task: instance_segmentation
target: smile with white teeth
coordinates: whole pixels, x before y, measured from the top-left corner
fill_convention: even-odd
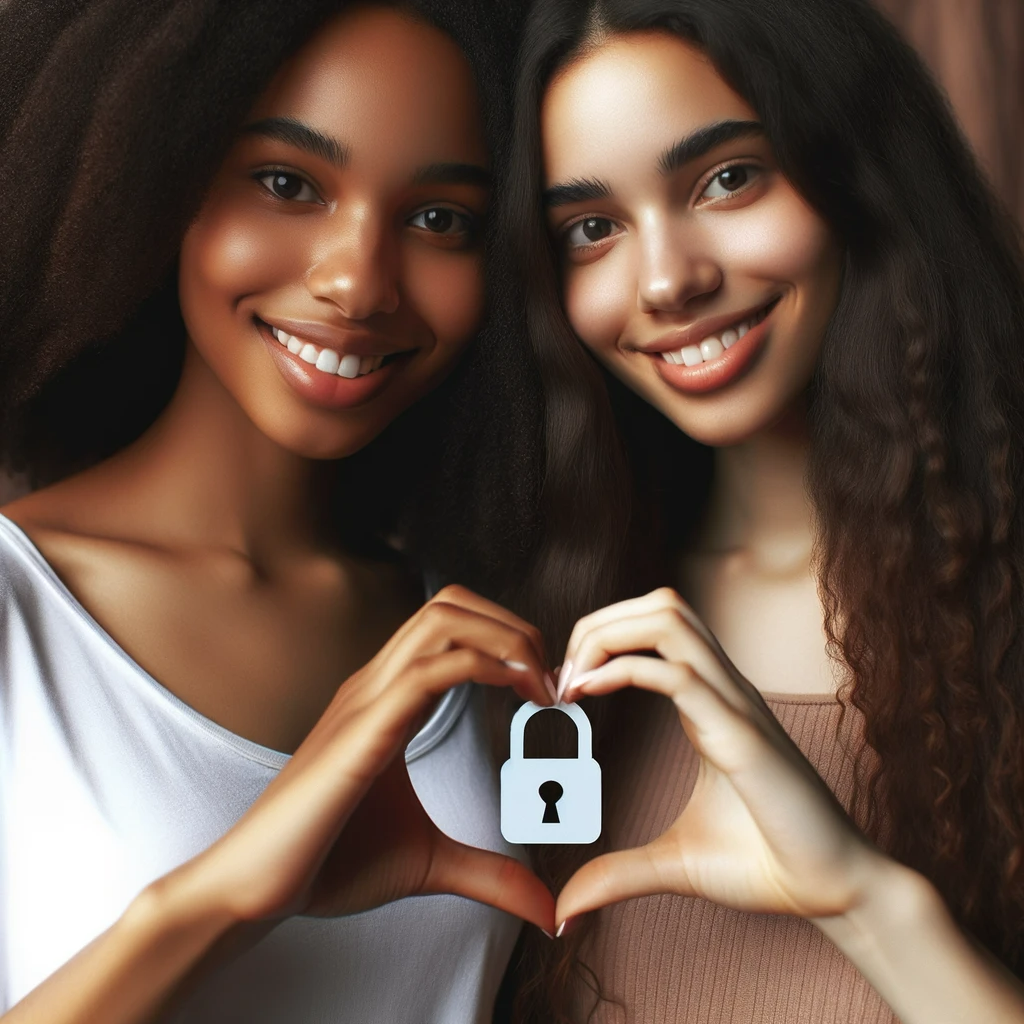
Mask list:
[[[331,375],[336,375],[350,379],[365,375],[379,369],[385,359],[385,355],[371,356],[361,356],[354,354],[348,354],[341,356],[331,348],[319,348],[311,343],[306,342],[271,325],[270,330],[275,339],[303,361],[312,365],[318,370]]]
[[[674,352],[665,352],[659,353],[665,361],[677,365],[694,366],[715,360],[750,330],[766,318],[773,307],[773,303],[748,319],[736,324],[717,335],[708,336],[697,345],[691,345]]]

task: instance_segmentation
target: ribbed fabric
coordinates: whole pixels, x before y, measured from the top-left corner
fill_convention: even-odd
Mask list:
[[[898,1020],[848,960],[810,922],[786,916],[743,913],[697,898],[663,895],[624,902],[599,912],[595,931],[582,952],[584,962],[596,972],[605,996],[618,1002],[601,1002],[590,1019],[593,1024],[893,1024]],[[610,783],[608,839],[613,850],[641,845],[660,835],[679,816],[695,784],[699,760],[680,727],[677,714],[667,701],[644,701],[628,734],[644,737]],[[854,755],[862,743],[860,715],[850,707],[840,721],[842,706],[831,696],[764,695],[773,713],[848,809],[852,788]],[[593,996],[581,1004],[579,1019],[585,1021]]]

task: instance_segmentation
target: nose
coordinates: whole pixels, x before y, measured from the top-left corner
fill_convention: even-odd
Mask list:
[[[364,320],[376,313],[394,313],[399,304],[397,262],[398,256],[385,223],[370,210],[362,209],[346,215],[342,227],[331,225],[332,230],[319,244],[306,279],[308,289],[314,297],[332,302],[347,319]]]
[[[723,269],[694,226],[675,224],[667,218],[652,219],[646,223],[641,223],[637,297],[638,306],[642,312],[680,312],[693,298],[714,293],[722,285]]]

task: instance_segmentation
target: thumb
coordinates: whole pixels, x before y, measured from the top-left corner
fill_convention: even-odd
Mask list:
[[[559,894],[556,907],[556,923],[561,924],[569,919],[623,900],[673,891],[666,880],[666,867],[654,843],[641,847],[604,854],[590,861],[573,874]]]
[[[530,869],[512,857],[464,845],[443,835],[439,841],[424,892],[457,894],[490,905],[533,923],[550,935],[554,932],[555,900],[550,891]]]

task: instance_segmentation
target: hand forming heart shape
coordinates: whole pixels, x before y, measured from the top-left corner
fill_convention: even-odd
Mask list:
[[[779,724],[753,685],[740,674],[707,628],[677,593],[667,588],[601,609],[578,622],[571,636],[560,681],[565,700],[607,694],[631,685],[662,694],[674,701],[685,733],[702,760],[694,790],[679,818],[660,836],[646,846],[600,855],[576,871],[559,894],[555,911],[561,932],[566,922],[613,902],[662,892],[701,897],[740,910],[792,914],[815,919],[844,913],[864,899],[878,870],[890,862],[854,825],[820,777]],[[639,656],[639,651],[655,651],[660,657]]]
[[[293,914],[329,916],[359,912],[406,896],[440,893],[464,895],[523,917],[549,933],[554,927],[554,898],[540,880],[515,858],[465,845],[445,836],[429,818],[415,794],[401,752],[434,701],[448,689],[470,679],[486,685],[509,686],[526,699],[550,704],[553,693],[538,631],[513,614],[463,588],[454,586],[443,589],[410,619],[366,666],[347,679],[297,752],[238,823],[207,850],[166,877],[184,879],[191,901],[218,907],[229,920],[252,923],[278,920]]]

